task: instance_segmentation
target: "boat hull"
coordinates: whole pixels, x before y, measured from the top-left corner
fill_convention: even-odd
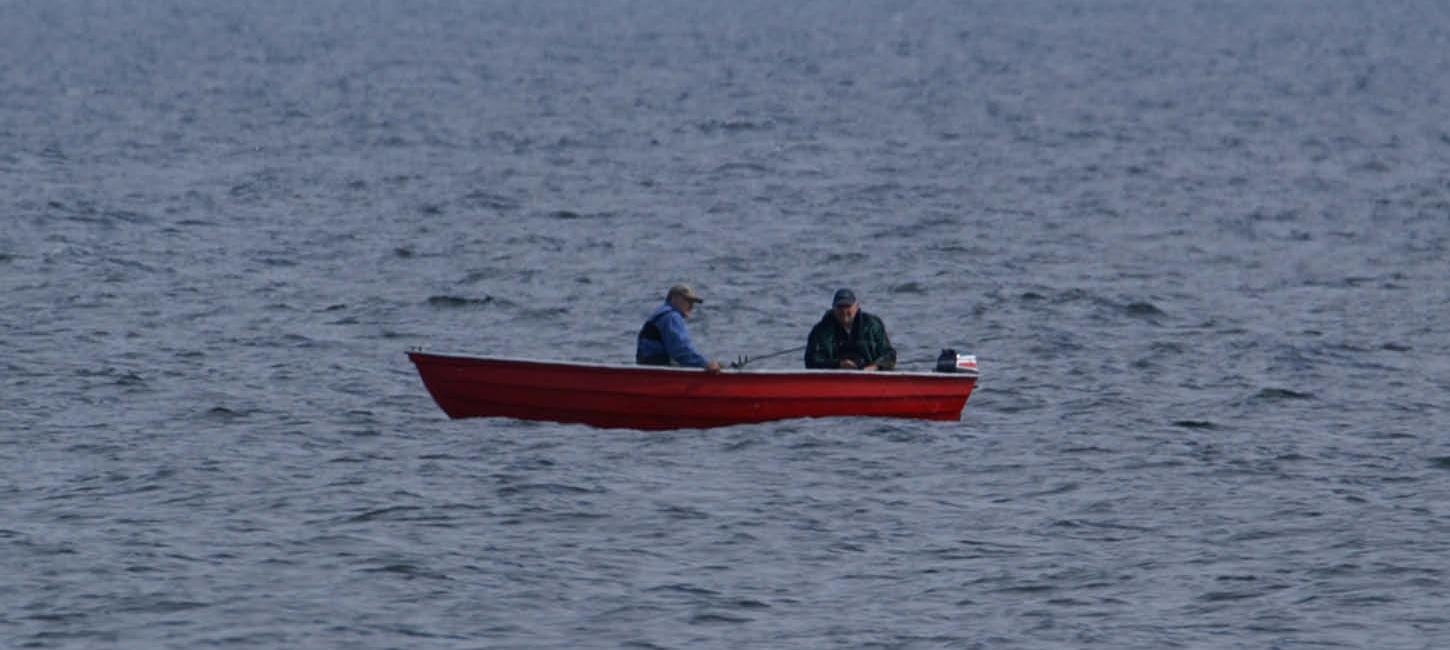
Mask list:
[[[871,373],[840,371],[726,371],[715,375],[696,369],[569,363],[438,354],[412,351],[408,355],[437,404],[450,418],[497,417],[584,424],[597,427],[653,430],[715,427],[795,418],[865,416],[957,421],[976,383],[975,373]]]

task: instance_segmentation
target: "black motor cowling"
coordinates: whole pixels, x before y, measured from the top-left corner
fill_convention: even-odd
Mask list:
[[[937,359],[935,370],[937,372],[955,373],[957,370],[956,365],[957,355],[954,349],[943,349]]]
[[[976,373],[977,366],[975,356],[958,354],[954,349],[943,349],[937,359],[934,371],[945,373]]]

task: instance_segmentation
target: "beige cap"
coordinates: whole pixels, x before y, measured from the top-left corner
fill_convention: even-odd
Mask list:
[[[678,295],[692,302],[698,303],[703,301],[691,286],[684,284],[678,284],[671,287],[667,293],[666,300]]]

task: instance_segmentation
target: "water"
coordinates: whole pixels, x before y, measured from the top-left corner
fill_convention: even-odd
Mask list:
[[[1450,643],[1450,444],[1444,395],[1450,387],[1450,126],[1450,11],[1437,2],[761,2],[110,2],[0,3],[0,541],[0,647],[45,648],[353,647],[358,648],[1441,648]],[[829,419],[655,434],[502,420],[447,421],[402,355],[408,347],[538,358],[628,361],[638,325],[668,285],[684,280],[708,298],[691,327],[705,352],[723,359],[799,346],[839,285],[853,287],[908,360],[952,346],[980,357],[983,379],[959,424]]]

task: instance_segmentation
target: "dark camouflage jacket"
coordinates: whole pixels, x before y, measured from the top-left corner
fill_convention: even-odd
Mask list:
[[[849,335],[836,320],[832,311],[827,311],[822,318],[811,330],[803,359],[807,368],[838,368],[840,359],[851,358],[856,360],[858,367],[875,364],[883,371],[895,368],[897,355],[889,340],[883,323],[880,318],[862,311],[857,312]]]

